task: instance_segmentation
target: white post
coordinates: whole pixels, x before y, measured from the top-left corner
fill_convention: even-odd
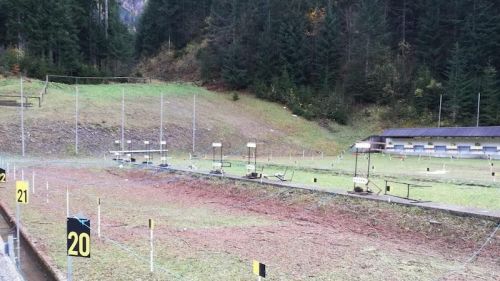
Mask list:
[[[15,182],[16,180],[16,166],[17,165],[13,164],[13,178]]]
[[[480,105],[481,95],[482,94],[478,93],[478,97],[477,112],[477,122],[476,127],[479,127],[480,110]]]
[[[121,120],[121,150],[124,151],[125,149],[124,145],[125,140],[124,138],[125,130],[124,132],[125,122],[125,91],[123,87],[122,89],[122,112]]]
[[[73,278],[72,260],[72,257],[68,255],[67,258],[67,281],[71,281],[73,280],[72,276]]]
[[[75,153],[78,154],[78,117],[79,112],[78,111],[78,104],[79,90],[77,85],[76,87],[75,106]]]
[[[438,119],[438,127],[442,126],[441,125],[441,120],[442,104],[442,95],[441,93],[440,98],[439,110]]]
[[[66,193],[66,217],[69,217],[69,189],[67,186]]]
[[[154,222],[151,218],[149,222],[150,230],[150,272],[152,273],[154,270],[154,262],[153,258],[154,256],[154,251],[153,234]]]
[[[163,93],[161,93],[160,98],[160,150],[161,158],[163,155],[163,143],[162,145],[163,137],[163,104],[164,102],[163,97]]]
[[[21,172],[21,180],[25,181],[24,180],[24,169],[22,169]]]
[[[21,266],[20,249],[20,226],[21,222],[20,219],[21,213],[20,215],[21,210],[20,209],[20,205],[18,201],[16,204],[16,225],[17,251],[17,266],[19,270],[21,270]]]
[[[47,180],[46,183],[46,202],[48,205],[49,201],[49,193],[48,195],[49,189],[49,185]]]
[[[20,80],[21,99],[21,132],[22,150],[22,155],[24,158],[25,154],[25,142],[24,123],[24,94],[23,83],[23,79],[22,74]]]
[[[101,235],[101,202],[99,197],[98,200],[98,215],[97,213],[98,217],[98,236],[100,239]]]
[[[194,94],[193,97],[193,110],[192,131],[192,150],[193,156],[195,153],[195,138],[196,124],[195,119],[196,121],[196,94]]]
[[[32,189],[34,195],[35,193],[35,172],[33,169],[32,174]]]

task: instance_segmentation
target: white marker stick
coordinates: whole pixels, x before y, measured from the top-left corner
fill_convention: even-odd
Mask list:
[[[69,189],[67,186],[66,195],[66,210],[67,212],[66,217],[69,217]]]
[[[49,189],[49,185],[47,180],[46,185],[46,201],[47,205],[49,202],[49,195],[48,193]]]
[[[100,198],[98,198],[98,214],[97,212],[98,218],[98,236],[100,239],[101,235],[101,209]]]
[[[35,172],[33,169],[32,174],[32,189],[34,195],[35,193]]]
[[[150,248],[151,246],[150,253],[150,272],[152,273],[154,270],[154,258],[153,260],[154,255],[154,251],[153,234],[154,223],[153,219],[151,219],[149,220],[150,236]]]

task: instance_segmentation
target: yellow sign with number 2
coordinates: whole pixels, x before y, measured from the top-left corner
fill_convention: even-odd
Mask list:
[[[28,204],[29,200],[29,191],[28,193],[29,187],[29,183],[26,181],[16,181],[16,202],[19,203],[24,204]]]

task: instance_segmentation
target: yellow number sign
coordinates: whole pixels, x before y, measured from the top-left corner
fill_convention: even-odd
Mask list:
[[[28,191],[29,187],[29,183],[26,181],[16,181],[16,202],[19,203],[24,204],[28,204],[29,202],[29,193]]]
[[[0,168],[0,183],[5,183],[6,181],[6,171],[4,169]]]
[[[258,276],[261,277],[265,278],[266,276],[266,268],[265,264],[263,264],[259,262],[254,260],[253,263],[253,273]]]
[[[91,252],[90,225],[90,220],[86,219],[74,218],[67,218],[67,255],[70,256],[90,258]]]

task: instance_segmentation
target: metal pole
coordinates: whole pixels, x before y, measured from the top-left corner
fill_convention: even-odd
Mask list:
[[[24,94],[23,83],[23,79],[22,74],[20,80],[21,99],[21,132],[22,150],[22,155],[24,158],[25,154],[25,142],[24,123]]]
[[[354,177],[357,177],[357,171],[358,155],[358,148],[356,148],[355,164],[355,172]]]
[[[150,272],[152,273],[154,270],[154,263],[153,259],[154,255],[154,251],[153,234],[153,228],[151,225],[150,230],[150,248],[151,246],[150,253]]]
[[[69,217],[69,189],[67,186],[66,199],[66,208],[67,214],[66,212],[66,217]]]
[[[163,156],[163,142],[162,144],[163,138],[163,105],[164,101],[163,97],[163,93],[161,93],[160,98],[160,153],[162,158]]]
[[[124,142],[125,142],[124,138],[125,130],[124,132],[125,122],[125,91],[123,87],[122,89],[122,106],[121,131],[121,150],[124,151],[125,149],[124,145],[125,146]]]
[[[49,193],[48,195],[49,185],[47,180],[46,185],[46,202],[48,205],[49,201]]]
[[[369,179],[370,171],[371,156],[370,149],[368,152],[368,164],[367,175],[367,179]]]
[[[439,110],[438,121],[438,127],[442,126],[441,125],[441,120],[442,104],[442,95],[441,93],[440,98]]]
[[[33,169],[32,174],[32,189],[34,195],[35,193],[35,172]]]
[[[71,281],[73,280],[72,276],[73,278],[72,261],[72,257],[68,255],[67,258],[67,281]]]
[[[98,198],[98,215],[97,213],[98,217],[98,236],[100,239],[101,235],[101,205],[100,198]]]
[[[256,173],[257,163],[257,144],[254,149],[254,173]]]
[[[479,127],[480,110],[480,105],[481,95],[482,94],[478,93],[478,97],[477,112],[477,120],[476,127]]]
[[[192,130],[193,128],[192,135],[192,152],[194,156],[195,150],[195,140],[196,122],[195,124],[196,116],[196,94],[194,94],[193,97],[193,111]]]
[[[21,209],[20,211],[20,205],[18,201],[16,204],[16,225],[17,251],[17,266],[18,270],[21,270],[21,266],[20,247],[20,225],[21,223],[20,218],[21,214],[20,216]]]
[[[77,85],[76,87],[75,106],[75,154],[78,154],[78,117],[79,112],[78,111],[78,102],[79,90]]]

